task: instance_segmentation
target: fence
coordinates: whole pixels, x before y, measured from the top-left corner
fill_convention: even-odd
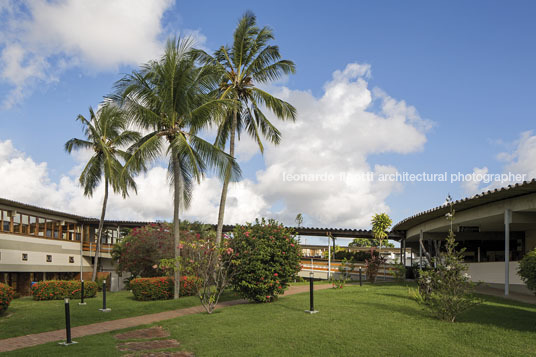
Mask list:
[[[314,276],[320,277],[324,276],[327,278],[329,270],[329,275],[337,277],[338,275],[342,274],[341,269],[343,269],[347,272],[352,280],[359,280],[359,268],[362,268],[362,275],[363,279],[366,279],[366,266],[364,262],[352,263],[347,262],[345,267],[341,268],[343,262],[339,261],[331,261],[331,265],[327,260],[321,259],[303,259],[301,262],[302,269],[300,275],[307,276],[310,272],[319,273]],[[395,268],[390,264],[383,264],[378,271],[377,279],[393,279]]]

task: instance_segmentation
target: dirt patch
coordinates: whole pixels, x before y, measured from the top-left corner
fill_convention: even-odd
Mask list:
[[[179,342],[173,339],[166,340],[157,340],[134,342],[130,342],[122,343],[117,346],[120,351],[125,351],[129,352],[149,350],[155,350],[169,348],[175,348],[180,346]]]
[[[169,332],[168,332],[158,325],[157,327],[154,327],[145,329],[135,330],[115,335],[114,337],[119,340],[142,339],[147,339],[167,337],[169,336]]]

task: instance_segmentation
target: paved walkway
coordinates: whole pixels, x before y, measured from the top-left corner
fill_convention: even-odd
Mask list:
[[[531,304],[536,304],[536,295],[532,295],[519,293],[510,291],[508,296],[504,296],[504,290],[491,287],[483,285],[476,287],[476,292],[479,293],[503,298],[520,302]]]
[[[152,323],[175,318],[182,316],[204,312],[204,308],[200,306],[193,307],[133,317],[114,320],[75,327],[71,329],[72,339],[80,337],[118,330]],[[0,353],[38,345],[50,342],[65,340],[65,329],[58,330],[16,337],[0,340]],[[298,286],[291,286],[285,293],[286,296],[305,292],[309,290],[309,285],[300,285]],[[217,304],[217,309],[235,305],[247,303],[247,300],[233,300]],[[315,285],[315,290],[323,290],[331,287],[331,284],[323,284],[319,285]]]

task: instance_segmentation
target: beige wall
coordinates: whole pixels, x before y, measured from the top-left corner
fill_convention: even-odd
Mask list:
[[[469,263],[468,275],[471,275],[471,280],[474,282],[480,282],[501,284],[505,284],[505,266],[504,262],[485,262],[483,263]],[[509,262],[509,284],[524,284],[517,273],[518,266],[518,262]]]
[[[80,258],[80,242],[75,242],[58,240],[44,239],[8,234],[0,234],[0,271],[7,272],[79,272],[81,263]],[[83,257],[82,262],[85,272],[90,268],[90,258]],[[23,253],[28,254],[28,260],[23,262],[22,257]],[[52,262],[46,262],[46,255],[52,255]],[[74,263],[69,263],[69,257],[74,257]]]

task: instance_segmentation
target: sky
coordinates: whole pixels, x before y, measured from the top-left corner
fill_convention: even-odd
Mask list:
[[[248,137],[242,136],[237,149],[237,159],[243,171],[243,180],[230,186],[225,223],[242,223],[260,217],[272,217],[292,225],[297,214],[302,212],[306,226],[369,229],[372,214],[386,211],[395,223],[416,213],[443,204],[448,193],[456,200],[493,188],[536,177],[536,134],[534,130],[536,90],[535,2],[529,1],[338,1],[202,2],[162,0],[26,1],[0,0],[0,197],[97,218],[102,202],[102,187],[90,198],[84,197],[77,180],[90,152],[65,153],[64,142],[84,134],[76,115],[88,115],[89,106],[97,108],[104,96],[111,93],[115,82],[148,61],[160,57],[167,37],[193,36],[197,47],[210,52],[232,41],[232,33],[241,15],[247,10],[255,12],[259,26],[271,26],[283,57],[296,62],[296,74],[262,87],[294,105],[298,112],[296,123],[281,122],[269,115],[284,136],[279,147],[266,144],[263,156]],[[119,196],[111,196],[107,218],[130,220],[169,220],[172,215],[172,198],[162,162],[137,177],[138,193],[124,200]],[[222,183],[211,174],[196,187],[192,204],[182,217],[215,224]]]

